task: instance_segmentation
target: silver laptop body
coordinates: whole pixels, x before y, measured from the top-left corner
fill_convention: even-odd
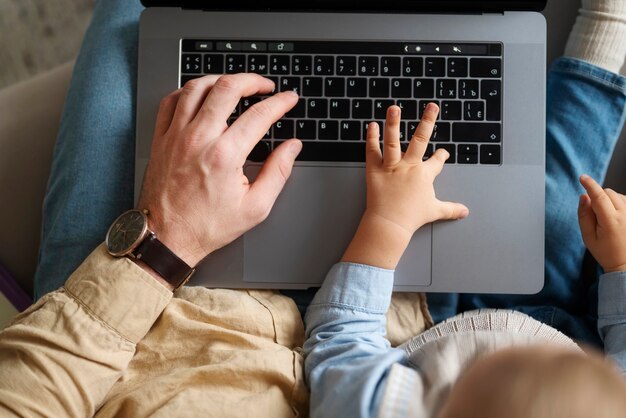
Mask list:
[[[533,11],[499,11],[463,13],[378,12],[242,11],[211,11],[184,9],[180,7],[147,7],[140,21],[135,192],[138,197],[149,154],[156,116],[160,99],[179,87],[181,72],[181,43],[183,39],[192,39],[234,42],[245,40],[296,42],[300,41],[401,42],[411,47],[424,44],[502,43],[502,70],[501,165],[448,164],[434,184],[439,199],[462,202],[470,208],[470,216],[463,221],[438,223],[425,226],[416,233],[396,270],[395,291],[407,291],[533,294],[541,290],[544,280],[544,222],[546,25],[542,15]],[[189,284],[209,287],[294,289],[319,286],[331,266],[339,260],[356,229],[365,205],[364,163],[300,161],[266,221],[226,247],[207,256]],[[253,180],[262,164],[249,162],[244,170]]]

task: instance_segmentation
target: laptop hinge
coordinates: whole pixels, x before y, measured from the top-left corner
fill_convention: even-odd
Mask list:
[[[205,0],[183,0],[177,2],[177,6],[187,9],[222,11],[236,11],[313,12],[372,12],[389,13],[393,12],[412,13],[497,13],[502,14],[506,11],[541,11],[545,6],[547,0],[493,1],[442,0],[430,1],[387,0],[383,3],[378,0],[310,0],[306,2],[301,2],[290,0],[272,0],[260,2],[255,2],[231,0],[213,1],[209,2]]]

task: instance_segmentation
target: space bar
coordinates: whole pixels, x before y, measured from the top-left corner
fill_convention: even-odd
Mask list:
[[[366,146],[364,142],[329,142],[303,141],[303,148],[296,160],[301,161],[341,162],[365,162],[365,154]],[[281,142],[278,141],[273,144],[275,149]]]

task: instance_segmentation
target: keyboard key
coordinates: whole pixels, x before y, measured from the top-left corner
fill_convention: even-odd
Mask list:
[[[296,159],[298,161],[347,162],[365,162],[365,144],[362,142],[331,142],[313,141],[311,142],[304,142],[302,150]],[[281,142],[277,142],[274,146],[278,146]]]
[[[404,76],[413,77],[423,77],[423,57],[404,57],[403,60],[403,66],[402,70]]]
[[[472,58],[470,61],[470,77],[491,78],[497,78],[501,77],[501,59],[497,58]]]
[[[435,94],[434,93],[434,80],[430,79],[415,79],[413,83],[413,98],[434,98]]]
[[[316,56],[314,60],[314,74],[319,75],[334,75],[334,56]]]
[[[202,72],[202,59],[201,54],[183,54],[181,58],[181,72],[186,73],[198,74]]]
[[[280,91],[294,91],[299,94],[300,94],[301,91],[300,86],[300,78],[298,77],[282,77],[280,80]]]
[[[281,119],[274,124],[273,131],[273,137],[276,139],[289,139],[294,137],[294,121],[287,119]]]
[[[380,75],[385,76],[399,76],[401,72],[401,57],[382,57],[380,61]]]
[[[450,122],[437,122],[434,127],[433,132],[430,139],[433,142],[450,142]]]
[[[447,64],[447,71],[448,77],[467,77],[468,71],[468,62],[467,58],[449,58]]]
[[[437,98],[456,98],[456,80],[452,79],[440,79],[436,81],[437,93]]]
[[[479,81],[477,80],[459,80],[458,86],[459,88],[459,98],[464,99],[479,99],[479,87],[478,89]]]
[[[226,65],[225,72],[229,74],[237,73],[241,73],[246,71],[246,55],[226,55]]]
[[[343,119],[350,118],[350,99],[330,99],[329,104],[329,112],[331,118]]]
[[[328,118],[328,99],[318,98],[313,99],[307,99],[307,117],[312,118]]]
[[[285,75],[289,74],[290,68],[290,59],[288,55],[270,55],[270,74]]]
[[[491,121],[497,121],[501,120],[501,80],[483,80],[481,84],[481,98],[486,101],[486,120]]]
[[[318,139],[323,140],[335,140],[339,139],[339,133],[338,135],[339,125],[339,121],[334,121],[322,120],[318,122]]]
[[[425,59],[425,75],[428,77],[441,77],[445,76],[445,58],[429,58],[431,57]]]
[[[262,98],[252,96],[254,97],[252,97],[242,98],[240,102],[241,106],[241,113],[243,113],[246,111],[255,104],[259,102]]]
[[[367,97],[367,80],[363,78],[347,78],[347,97]]]
[[[313,97],[319,97],[323,96],[323,79],[318,77],[303,77],[302,96]]]
[[[292,71],[294,75],[308,75],[312,74],[312,56],[293,56],[292,61]]]
[[[224,74],[224,56],[216,54],[205,54],[204,57],[204,73],[209,74]]]
[[[463,144],[457,146],[457,159],[459,164],[478,164],[478,145],[467,145]]]
[[[306,117],[306,99],[300,98],[297,103],[285,116],[289,118],[302,118]]]
[[[312,120],[297,120],[296,123],[296,137],[301,140],[312,139],[316,139],[316,121]]]
[[[267,49],[267,43],[263,42],[242,42],[241,46],[241,50],[247,52],[259,52],[266,51]]]
[[[241,51],[241,42],[233,42],[228,41],[224,42],[217,42],[216,45],[216,50],[218,51],[231,52],[237,51]]]
[[[373,114],[372,112],[373,104],[372,100],[368,99],[354,99],[352,102],[352,118],[357,119],[371,119]]]
[[[294,45],[293,43],[283,42],[270,42],[268,46],[268,50],[271,52],[292,52],[294,49]]]
[[[397,100],[397,104],[402,110],[402,118],[408,120],[416,120],[418,116],[417,113],[417,101],[413,100]]]
[[[464,104],[464,120],[479,121],[484,119],[484,102],[480,101],[465,101]]]
[[[455,145],[451,144],[437,144],[435,149],[439,149],[441,148],[446,149],[450,155],[450,157],[446,160],[446,164],[454,164],[456,161],[456,152]]]
[[[402,79],[403,78],[395,78],[391,80],[391,97],[396,98],[408,98],[412,97],[411,80],[406,78]]]
[[[359,75],[372,76],[376,76],[380,73],[378,72],[379,66],[379,61],[378,57],[373,57],[369,56],[367,57],[359,57]]]
[[[356,121],[341,121],[340,126],[340,136],[341,140],[354,141],[361,141],[361,133],[360,122]],[[360,145],[364,148],[364,144]]]
[[[260,74],[267,74],[268,70],[268,55],[249,55],[248,58],[247,68],[247,72],[255,73]]]
[[[471,123],[457,122],[453,124],[452,131],[452,140],[456,142],[487,143],[494,143],[501,142],[501,125],[498,123]]]
[[[326,77],[324,81],[325,88],[324,93],[326,97],[345,97],[345,78],[330,77]]]
[[[265,141],[259,141],[255,146],[246,159],[255,162],[262,162],[266,160],[270,153],[271,149],[269,142]]]
[[[383,78],[369,78],[369,97],[377,98],[384,98],[389,97],[390,90],[389,87],[389,79]]]
[[[501,147],[498,145],[482,145],[480,148],[480,164],[490,164],[497,165],[501,164]]]
[[[390,106],[394,105],[394,101],[392,100],[375,100],[374,103],[374,118],[377,119],[386,119],[386,116],[387,110]]]
[[[443,101],[441,107],[440,114],[441,112],[441,119],[446,120],[462,120],[462,101]]]
[[[353,57],[345,56],[337,56],[336,70],[336,74],[346,76],[352,75],[356,75],[356,71],[357,65],[356,57],[352,56]]]
[[[270,80],[274,83],[274,88],[271,92],[271,93],[275,93],[277,88],[280,88],[279,77],[271,76],[266,76],[264,77]]]

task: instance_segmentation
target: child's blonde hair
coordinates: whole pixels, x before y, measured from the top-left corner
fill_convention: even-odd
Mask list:
[[[512,348],[496,352],[474,362],[459,379],[453,388],[438,417],[443,418],[610,418],[626,417],[626,383],[610,362],[594,352],[582,353],[551,346],[532,346],[519,348]]]

